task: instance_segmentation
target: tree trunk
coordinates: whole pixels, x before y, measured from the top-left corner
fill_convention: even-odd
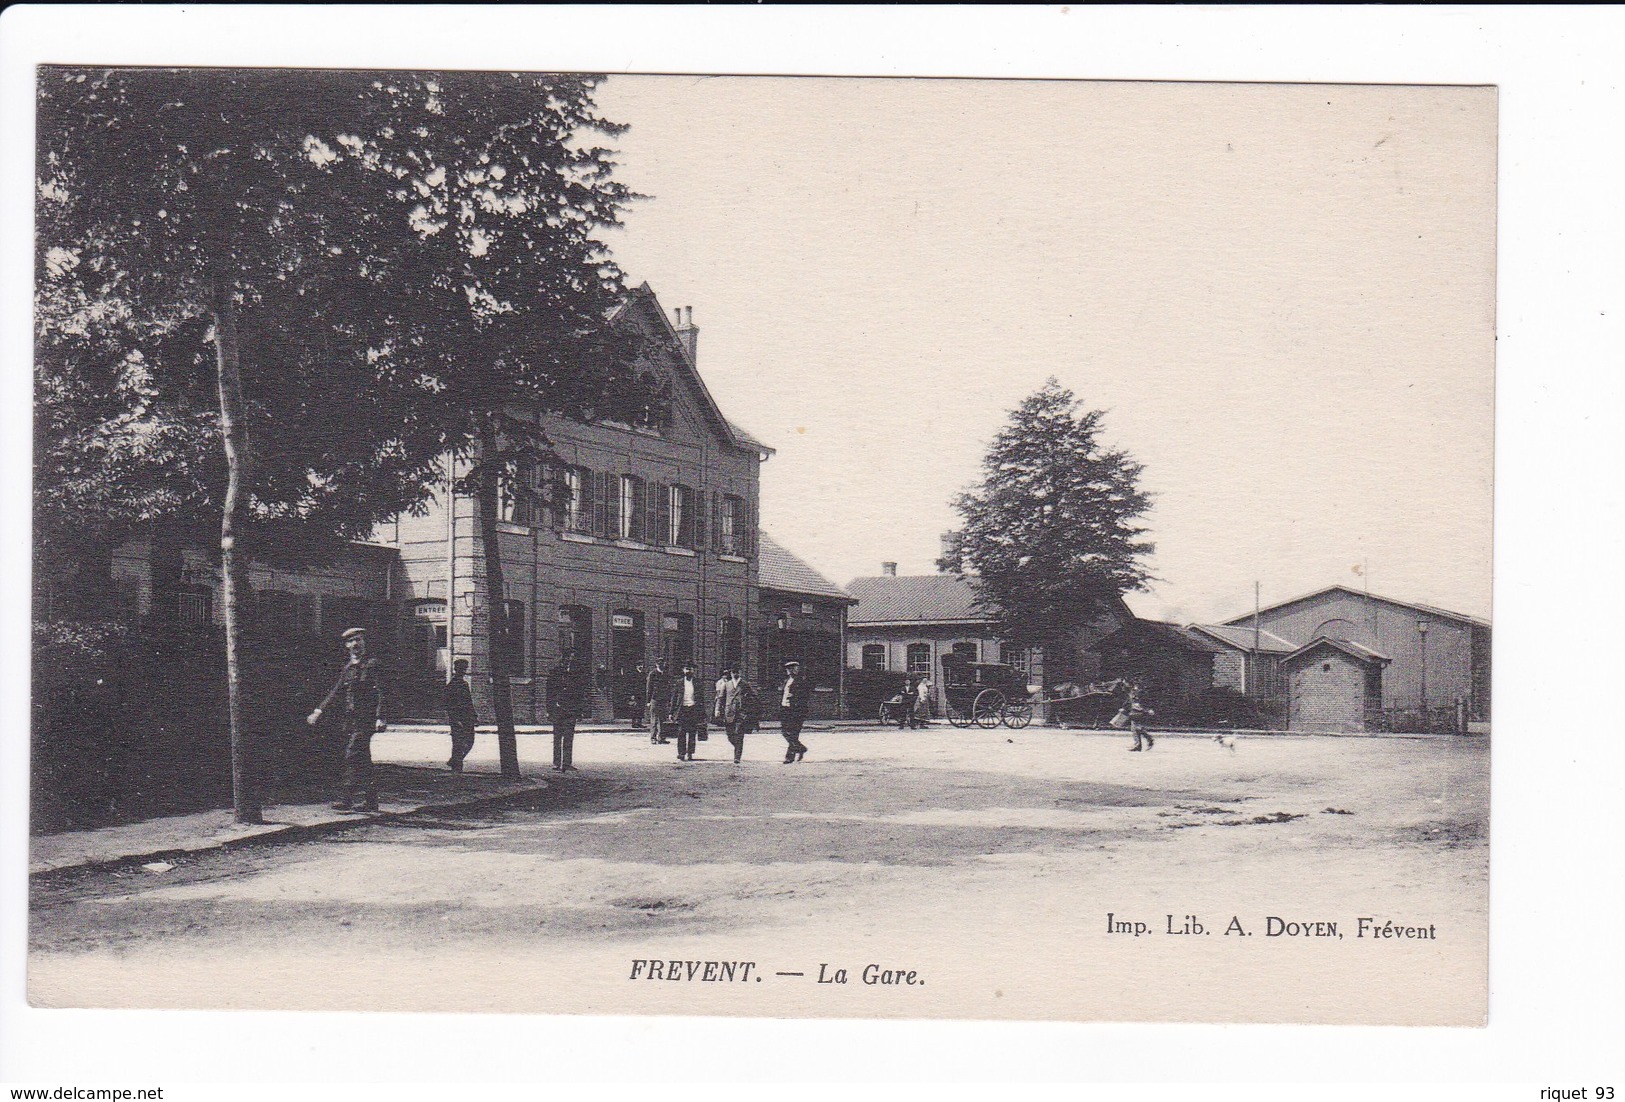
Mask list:
[[[221,522],[221,551],[233,799],[236,821],[246,823],[262,823],[261,807],[245,720],[247,709],[240,661],[244,606],[245,576],[237,555],[236,539],[243,517],[246,493],[244,487],[249,471],[249,442],[243,420],[243,399],[239,365],[236,313],[229,289],[216,288],[214,307],[220,425],[229,474]]]
[[[508,668],[503,650],[503,626],[506,620],[505,591],[497,529],[501,466],[496,414],[485,414],[479,418],[481,453],[479,461],[478,507],[485,576],[487,656],[498,739],[501,772],[504,777],[517,778],[520,774]]]

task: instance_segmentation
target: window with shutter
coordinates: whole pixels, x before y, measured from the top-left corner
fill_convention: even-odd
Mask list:
[[[605,537],[616,539],[626,538],[623,527],[622,514],[623,498],[622,477],[606,473],[605,477],[606,517]]]
[[[618,531],[621,539],[645,542],[645,527],[646,495],[643,480],[633,475],[622,475],[619,484],[619,500]]]
[[[669,528],[667,534],[667,542],[671,545],[693,549],[695,540],[695,523],[694,492],[688,487],[678,484],[672,484],[669,489]]]
[[[592,519],[591,494],[591,471],[581,467],[570,467],[565,470],[564,500],[565,526],[570,531],[585,533],[591,529]]]
[[[597,471],[592,473],[593,496],[593,509],[592,534],[601,537],[607,537],[611,534],[608,522],[608,505],[607,472]]]
[[[693,494],[694,532],[694,541],[692,546],[697,550],[704,550],[707,544],[708,532],[708,492],[703,490],[695,490]]]
[[[671,534],[671,486],[662,483],[651,486],[656,507],[652,511],[655,524],[653,542],[660,545],[668,545],[672,543]]]

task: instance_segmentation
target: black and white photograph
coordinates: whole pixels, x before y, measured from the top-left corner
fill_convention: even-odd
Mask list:
[[[910,75],[373,64],[358,50],[355,64],[124,64],[64,51],[33,67],[31,514],[28,529],[26,1001],[35,1010],[336,1012],[712,1019],[1486,1028],[1491,1019],[1491,752],[1531,733],[1495,724],[1495,600],[1498,165],[1502,95],[1496,83]]]

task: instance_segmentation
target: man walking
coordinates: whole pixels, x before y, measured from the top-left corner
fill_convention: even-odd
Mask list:
[[[735,672],[730,688],[728,700],[723,717],[728,738],[734,749],[734,764],[741,764],[744,745],[744,736],[755,729],[761,706],[756,689],[741,673]]]
[[[785,663],[785,679],[780,697],[780,711],[781,731],[787,744],[786,756],[783,765],[802,761],[809,749],[801,742],[800,735],[810,703],[811,682],[801,674],[800,662],[792,660]]]
[[[455,774],[463,772],[465,759],[475,744],[476,715],[466,677],[469,663],[466,659],[456,659],[453,664],[453,672],[445,687],[444,702],[450,729],[452,748],[448,765]]]
[[[365,629],[357,627],[344,631],[341,637],[350,658],[332,689],[306,720],[313,727],[320,721],[325,711],[337,704],[343,707],[340,716],[341,728],[346,737],[341,797],[332,805],[335,810],[377,811],[379,806],[370,748],[371,736],[386,729],[382,714],[383,697],[379,660],[367,656],[367,634]]]
[[[660,659],[656,658],[646,678],[645,693],[650,719],[651,744],[664,744],[669,741],[664,728],[669,691],[669,676],[665,673]]]
[[[553,730],[553,770],[560,772],[577,771],[573,763],[573,743],[577,719],[587,714],[590,691],[581,672],[576,669],[573,657],[567,653],[549,673],[546,689],[548,706]]]
[[[684,662],[681,676],[673,683],[669,712],[670,721],[678,726],[678,761],[693,761],[699,730],[706,724],[706,710],[703,698],[703,692],[691,662]]]
[[[1125,704],[1118,714],[1126,719],[1134,740],[1133,745],[1128,749],[1132,752],[1142,750],[1142,738],[1144,743],[1144,750],[1149,751],[1154,747],[1154,739],[1143,723],[1144,719],[1154,716],[1154,712],[1142,702],[1143,687],[1137,682],[1130,685]]]
[[[729,697],[733,691],[734,679],[734,671],[730,668],[724,668],[715,684],[711,712],[711,720],[718,725],[723,725],[726,721],[726,710]]]

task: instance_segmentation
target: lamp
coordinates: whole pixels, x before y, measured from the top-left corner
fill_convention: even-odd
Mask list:
[[[1430,622],[1426,620],[1418,620],[1416,623],[1420,644],[1419,685],[1419,705],[1422,715],[1423,730],[1428,730],[1427,663],[1426,643]]]

